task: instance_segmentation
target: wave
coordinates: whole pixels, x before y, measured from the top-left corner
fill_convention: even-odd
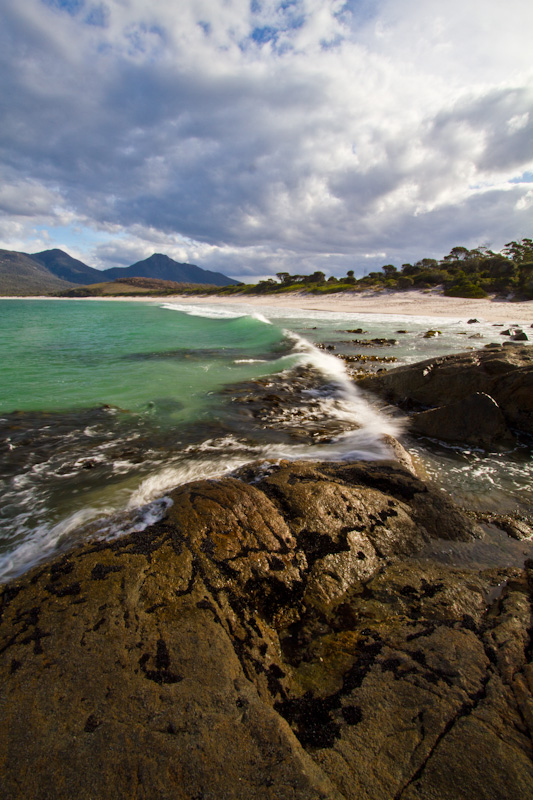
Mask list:
[[[322,404],[325,415],[330,415],[342,420],[352,421],[365,431],[365,437],[370,445],[372,439],[380,440],[384,434],[395,436],[400,432],[400,425],[373,408],[356,386],[348,374],[344,362],[340,359],[319,349],[303,337],[291,331],[285,331],[286,336],[294,342],[294,350],[297,355],[299,363],[313,367],[326,377],[333,385],[333,391],[328,398],[322,398]],[[376,448],[372,445],[372,456],[367,456],[372,458]]]
[[[209,305],[192,305],[176,303],[163,303],[160,308],[181,312],[189,316],[211,319],[238,319],[248,317],[255,319],[266,324],[273,324],[265,316],[256,311],[247,311],[216,307]]]

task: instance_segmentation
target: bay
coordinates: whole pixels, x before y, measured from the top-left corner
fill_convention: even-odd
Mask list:
[[[251,306],[138,302],[0,299],[0,578],[10,578],[78,540],[93,536],[110,537],[145,527],[164,513],[166,492],[185,481],[221,475],[251,461],[284,458],[348,459],[388,457],[381,435],[401,432],[401,421],[372,404],[354,386],[338,353],[392,356],[401,364],[498,341],[499,329],[486,322],[470,326],[463,320],[269,309],[265,317]],[[531,509],[533,475],[527,446],[500,455],[434,446],[432,450],[412,444],[430,476],[463,505],[503,512]],[[394,339],[399,343],[391,347],[369,346],[354,342],[373,338]],[[428,329],[440,332],[426,339]]]

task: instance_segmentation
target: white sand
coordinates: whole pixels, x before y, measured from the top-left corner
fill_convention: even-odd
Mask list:
[[[363,313],[457,318],[466,320],[474,318],[490,322],[516,323],[530,326],[533,322],[533,301],[521,302],[513,302],[485,299],[450,298],[433,292],[409,291],[407,292],[371,292],[357,293],[347,292],[325,295],[313,295],[302,292],[286,294],[225,296],[180,296],[160,298],[167,302],[177,301],[189,304],[239,304],[252,305],[258,309],[272,307],[324,311]]]
[[[219,296],[215,295],[182,295],[154,297],[79,298],[78,301],[93,300],[152,302],[178,302],[186,304],[241,304],[259,309],[272,307],[309,310],[360,313],[439,317],[462,319],[478,318],[482,321],[512,323],[531,326],[533,322],[533,301],[515,302],[487,299],[449,298],[432,291],[428,292],[411,290],[404,292],[347,292],[325,295],[315,295],[302,292],[284,294]],[[30,298],[35,299],[59,299],[55,298]]]

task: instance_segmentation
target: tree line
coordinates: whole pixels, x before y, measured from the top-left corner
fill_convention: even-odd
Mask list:
[[[316,271],[308,275],[291,274],[287,272],[277,272],[276,279],[270,278],[253,285],[222,288],[222,293],[245,292],[254,293],[294,291],[300,289],[317,293],[326,293],[347,290],[375,288],[406,290],[411,288],[424,289],[442,286],[444,295],[460,297],[481,298],[493,294],[527,300],[533,299],[533,239],[524,238],[519,241],[512,241],[506,244],[500,253],[480,246],[471,250],[462,246],[453,247],[448,255],[441,259],[423,258],[415,263],[405,263],[399,268],[391,264],[384,265],[380,271],[373,271],[361,278],[355,278],[354,270],[348,270],[345,277],[326,277],[322,271]]]

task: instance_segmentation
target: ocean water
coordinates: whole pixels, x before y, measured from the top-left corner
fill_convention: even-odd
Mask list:
[[[400,365],[501,340],[501,329],[489,323],[470,325],[461,320],[269,309],[265,317],[250,306],[166,303],[0,299],[0,581],[16,576],[43,559],[87,537],[112,537],[145,527],[163,514],[169,490],[192,479],[220,476],[250,462],[281,458],[330,460],[389,457],[381,435],[401,433],[402,421],[396,413],[369,402],[355,387],[337,353],[395,357]],[[435,442],[424,448],[412,443],[429,475],[459,502],[481,510],[526,513],[531,509],[533,477],[530,449],[524,445],[501,455],[447,448]],[[399,341],[392,347],[365,347],[352,340],[383,337]],[[441,331],[437,337],[424,338],[428,329]]]

